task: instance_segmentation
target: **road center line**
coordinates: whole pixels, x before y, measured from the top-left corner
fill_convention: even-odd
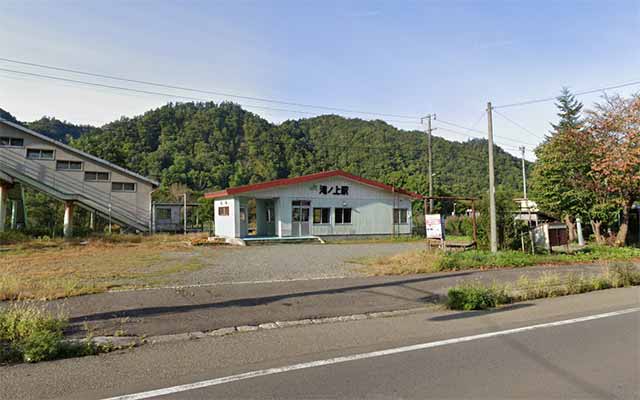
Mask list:
[[[640,311],[639,307],[565,320],[534,325],[462,337],[424,343],[365,353],[295,364],[287,366],[258,370],[219,378],[143,392],[109,398],[104,400],[139,400],[182,392],[264,376],[310,368],[366,359],[438,347],[500,336],[508,335],[540,329],[567,325],[622,315]]]

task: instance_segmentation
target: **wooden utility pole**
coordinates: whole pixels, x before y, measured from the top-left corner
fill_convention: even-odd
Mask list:
[[[487,104],[488,132],[489,179],[490,221],[490,242],[491,252],[496,253],[497,251],[497,229],[496,214],[495,191],[494,155],[493,144],[493,135],[492,112],[492,105],[490,101]]]

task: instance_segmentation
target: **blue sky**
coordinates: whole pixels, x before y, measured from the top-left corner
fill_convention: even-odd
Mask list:
[[[131,78],[287,101],[413,116],[436,112],[440,119],[485,131],[487,118],[480,118],[488,100],[495,105],[556,95],[564,84],[579,91],[640,80],[640,1],[564,1],[542,2],[518,1],[296,1],[40,1],[36,2],[4,0],[0,6],[2,16],[0,57]],[[102,124],[124,115],[133,116],[168,102],[171,98],[92,88],[0,71],[0,105],[24,121],[48,115],[78,123]],[[552,102],[501,110],[505,115],[542,137],[556,114]],[[498,116],[494,116],[497,143],[515,148],[525,142],[530,150],[540,140]],[[310,114],[250,108],[252,104],[321,114],[319,110],[234,99],[274,123]],[[1,62],[0,68],[31,72],[116,85],[124,83]],[[441,129],[435,134],[455,140],[467,140],[464,136]],[[403,129],[419,128],[415,119],[405,122],[389,121]],[[183,92],[169,92],[221,101],[223,97]],[[587,106],[598,99],[598,94],[580,98]],[[170,91],[141,85],[125,84],[133,88]],[[625,95],[640,89],[640,85],[619,91]],[[460,129],[437,123],[442,128]],[[342,113],[347,116],[368,116]]]

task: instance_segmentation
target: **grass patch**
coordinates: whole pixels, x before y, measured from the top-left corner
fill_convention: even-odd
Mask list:
[[[351,261],[365,266],[359,270],[372,276],[393,275],[404,275],[436,272],[436,265],[441,256],[438,252],[430,252],[423,250],[419,251],[411,251],[389,256],[370,258],[364,258]]]
[[[68,326],[67,318],[60,313],[54,314],[46,311],[32,304],[14,304],[7,308],[0,311],[0,364],[19,362],[36,362],[55,359],[95,354],[107,350],[93,344],[88,340],[82,343],[72,343],[64,340],[63,330]]]
[[[571,274],[563,276],[555,273],[545,273],[540,277],[533,279],[522,275],[514,286],[494,284],[490,286],[484,285],[479,282],[466,283],[449,289],[447,305],[450,309],[461,310],[479,310],[496,307],[500,305],[521,301],[577,294],[606,289],[634,286],[640,285],[640,270],[631,265],[623,264],[617,264],[608,268],[607,272],[598,275],[590,276]]]
[[[515,251],[503,251],[496,253],[478,250],[444,253],[433,269],[440,271],[449,271],[476,268],[522,267],[540,264],[550,264],[555,263],[559,264],[589,262],[601,260],[608,261],[620,261],[640,258],[640,249],[628,247],[619,248],[606,246],[591,245],[572,253],[550,254],[532,254]]]
[[[471,236],[457,235],[447,235],[446,234],[445,239],[447,243],[451,242],[462,243],[469,243],[473,242],[473,238]]]
[[[447,306],[452,309],[459,310],[482,310],[511,302],[511,298],[508,293],[506,287],[495,284],[487,287],[477,282],[472,283],[466,283],[449,289],[448,294]]]
[[[403,236],[390,237],[386,236],[378,237],[361,238],[345,239],[332,239],[328,238],[322,239],[328,244],[365,244],[388,243],[393,243],[416,242],[422,241],[425,239],[419,236],[401,235]]]
[[[195,250],[186,243],[187,239],[183,236],[173,235],[158,235],[147,237],[136,235],[108,235],[84,240],[67,242],[55,240],[40,239],[14,245],[1,254],[0,285],[0,300],[39,299],[51,299],[102,292],[113,288],[149,286],[162,277],[187,271],[193,271],[205,266],[199,257],[191,257]]]

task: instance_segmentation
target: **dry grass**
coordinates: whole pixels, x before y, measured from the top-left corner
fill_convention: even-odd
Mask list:
[[[365,266],[359,271],[372,276],[391,275],[404,275],[437,272],[437,263],[441,256],[439,252],[422,250],[420,251],[411,251],[389,256],[371,258],[367,258],[356,260],[354,262]]]
[[[114,288],[144,286],[164,282],[163,278],[171,274],[195,270],[204,266],[197,257],[192,257],[193,248],[189,246],[184,236],[157,235],[152,237],[130,236],[90,239],[85,242],[66,243],[62,241],[33,241],[13,246],[1,253],[0,270],[0,300],[33,299],[49,299],[101,292]]]

